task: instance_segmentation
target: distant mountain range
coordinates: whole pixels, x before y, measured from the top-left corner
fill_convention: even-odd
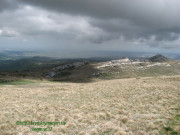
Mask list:
[[[111,51],[100,51],[78,52],[72,52],[72,56],[64,55],[64,57],[58,57],[58,54],[56,57],[57,52],[56,53],[48,54],[42,51],[26,51],[8,50],[0,50],[0,60],[15,60],[25,58],[29,58],[35,56],[40,56],[55,57],[59,58],[60,59],[83,59],[85,58],[93,60],[96,59],[96,60],[99,59],[100,61],[104,59],[106,60],[109,59],[117,59],[123,57],[127,57],[133,59],[137,58],[141,59],[141,58],[154,56],[157,53],[147,52],[129,52]],[[178,60],[179,58],[180,60],[180,54],[163,53],[163,55],[169,58]],[[60,55],[62,56],[61,52]]]
[[[14,60],[21,59],[26,57],[28,56],[25,56],[24,52],[20,51],[16,51],[2,50],[4,51],[0,51],[0,60]]]
[[[168,58],[160,54],[150,57],[128,57],[97,57],[87,58],[65,59],[61,59],[46,57],[37,56],[33,57],[25,58],[14,60],[0,60],[0,79],[3,80],[9,78],[19,79],[24,78],[46,79],[54,81],[89,81],[93,78],[101,78],[105,79],[120,78],[124,78],[142,76],[170,75],[176,75],[180,73],[179,69],[180,62]]]

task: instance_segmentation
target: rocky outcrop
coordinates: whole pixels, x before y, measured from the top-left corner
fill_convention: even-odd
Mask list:
[[[101,65],[96,67],[99,69],[100,68],[110,67],[117,66],[128,65],[133,64],[137,64],[142,63],[142,62],[135,60],[137,61],[133,61],[127,58],[123,58],[123,59],[108,61],[109,62],[105,62]]]
[[[62,73],[60,72],[66,69],[75,68],[77,68],[86,64],[86,62],[75,62],[73,63],[67,64],[58,66],[53,68],[52,71],[49,72],[45,74],[45,77],[53,77],[57,75],[60,75]]]
[[[89,76],[91,77],[101,77],[103,74],[99,72],[100,73],[94,73]]]
[[[54,71],[60,70],[59,71],[71,68],[76,68],[81,66],[85,64],[84,62],[76,62],[74,63],[68,64],[59,66],[52,69]]]
[[[111,63],[115,64],[116,63],[127,63],[131,61],[127,58],[123,58],[123,59],[116,60],[112,60]]]

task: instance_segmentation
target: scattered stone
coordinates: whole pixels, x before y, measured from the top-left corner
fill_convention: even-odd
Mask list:
[[[104,74],[100,73],[94,73],[89,76],[91,77],[100,77]]]
[[[131,60],[127,58],[122,59],[109,61],[100,66],[96,67],[99,69],[100,68],[110,67],[119,66],[130,65],[134,64],[133,65],[141,63],[143,63],[143,62],[135,60],[136,61]],[[123,68],[122,66],[121,68]]]

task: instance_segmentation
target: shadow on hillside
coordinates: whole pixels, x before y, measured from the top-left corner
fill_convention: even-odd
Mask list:
[[[81,83],[88,83],[93,82],[93,78],[96,77],[94,76],[100,73],[100,71],[92,65],[88,64],[77,68],[67,69],[62,71],[61,74],[58,75],[52,78],[50,78],[51,81],[60,82],[66,82]]]
[[[93,82],[93,78],[99,76],[95,76],[101,72],[91,64],[87,64],[77,68],[72,68],[61,71],[60,74],[53,77],[46,77],[45,74],[51,70],[51,68],[47,68],[41,69],[32,70],[14,71],[4,72],[0,72],[0,82],[7,82],[8,85],[8,82],[19,81],[19,80],[28,79],[43,81],[44,80],[48,80],[54,82],[65,82],[82,83],[88,83]]]

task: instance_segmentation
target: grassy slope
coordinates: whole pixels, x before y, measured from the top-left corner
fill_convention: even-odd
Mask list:
[[[146,64],[149,65],[155,64],[156,63],[143,63],[144,65],[137,64],[133,65],[127,65],[110,67],[100,68],[95,68],[98,66],[102,65],[102,63],[90,63],[89,65],[85,65],[81,67],[74,69],[69,69],[62,71],[62,74],[57,76],[53,78],[53,80],[60,81],[77,82],[83,82],[92,81],[94,78],[102,80],[103,78],[104,80],[119,79],[127,78],[138,77],[136,78],[143,77],[153,76],[166,75],[168,76],[173,75],[180,75],[180,64],[176,64],[180,62],[180,61],[166,61],[168,62],[163,62],[169,64],[172,66],[165,66],[163,65],[150,67],[144,70],[142,69],[137,69],[140,67],[145,67]],[[93,73],[102,73],[102,75],[100,76],[92,76]]]
[[[103,73],[103,77],[102,75],[101,79],[113,79],[111,78],[118,79],[123,78],[140,77],[156,76],[163,75],[180,75],[180,64],[176,64],[180,62],[180,61],[168,61],[163,63],[169,63],[172,66],[156,66],[150,67],[144,70],[143,69],[139,69],[137,68],[145,66],[140,64],[132,65],[127,65],[121,66],[124,68],[120,68],[120,66],[109,67],[98,69],[100,70],[98,71]],[[153,64],[155,63],[149,63],[149,65]]]
[[[50,83],[46,82],[22,85],[2,85],[0,88],[1,99],[0,97],[0,126],[1,134],[16,134],[20,133],[25,134],[32,133],[29,129],[33,126],[15,126],[16,121],[66,121],[68,125],[54,126],[52,132],[40,132],[40,134],[52,134],[73,135],[77,134],[82,135],[88,133],[92,135],[110,135],[117,134],[115,135],[131,134],[135,135],[154,134],[178,134],[180,127],[178,123],[180,113],[178,111],[180,107],[180,90],[179,92],[180,84],[180,76],[164,76],[160,77],[146,77],[138,79],[133,78],[127,79],[121,79],[101,81],[90,83]]]
[[[163,62],[172,65],[170,66],[165,66],[163,65],[150,67],[146,69],[142,69],[147,65],[151,65],[155,63],[147,63],[131,65],[116,66],[112,67],[101,68],[97,69],[96,67],[101,65],[103,63],[91,63],[77,68],[73,68],[67,69],[61,72],[61,74],[56,76],[52,78],[46,78],[44,75],[52,70],[53,67],[59,65],[58,63],[66,63],[66,61],[51,61],[51,64],[49,61],[43,62],[39,62],[39,59],[35,58],[38,60],[32,62],[36,65],[31,64],[27,61],[26,60],[24,65],[24,61],[17,61],[19,62],[19,66],[18,67],[16,62],[16,66],[10,66],[9,68],[14,67],[11,69],[15,70],[17,68],[21,69],[25,69],[28,68],[28,70],[18,71],[16,71],[0,72],[0,81],[7,78],[7,80],[11,80],[14,81],[10,78],[15,78],[15,80],[19,80],[19,78],[23,78],[30,79],[34,78],[35,79],[42,79],[42,78],[56,81],[77,82],[91,82],[94,78],[98,79],[98,78],[102,80],[103,79],[107,80],[116,79],[128,78],[135,77],[139,78],[140,77],[156,76],[163,75],[180,75],[180,61],[171,61]],[[100,76],[91,76],[95,73],[102,73],[102,75]],[[37,66],[38,62],[41,65]],[[30,64],[32,66],[27,66]]]

